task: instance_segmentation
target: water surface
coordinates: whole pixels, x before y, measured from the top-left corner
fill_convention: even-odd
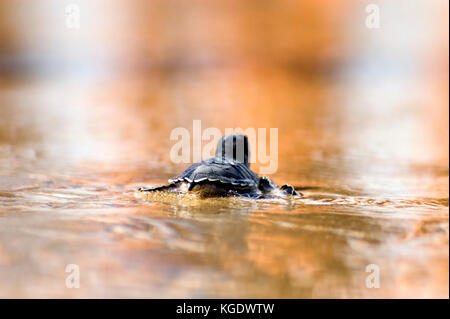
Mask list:
[[[272,81],[260,80],[259,87],[269,86],[285,93],[284,110],[274,118],[270,116],[277,106],[265,105],[264,112],[254,113],[251,104],[242,104],[239,113],[250,112],[245,119],[257,127],[280,127],[278,172],[272,176],[276,182],[293,184],[304,193],[304,198],[294,201],[257,201],[238,199],[197,199],[169,198],[147,201],[134,197],[137,186],[161,184],[184,169],[187,165],[171,163],[169,157],[171,127],[182,126],[190,127],[189,120],[177,115],[171,103],[157,103],[142,98],[158,91],[148,82],[144,94],[140,86],[130,88],[126,97],[117,92],[110,96],[89,88],[72,91],[63,86],[14,83],[2,87],[2,115],[0,172],[0,297],[300,297],[448,297],[448,166],[437,157],[428,165],[404,159],[393,160],[365,151],[365,146],[359,147],[351,129],[339,130],[342,115],[323,103],[314,108],[303,107],[302,117],[292,118],[298,88],[292,89]],[[68,289],[65,285],[67,264],[76,264],[80,266],[81,284],[80,289]],[[366,267],[371,264],[380,266],[380,289],[366,288]],[[309,87],[310,99],[326,101],[329,90],[316,83],[316,87]],[[206,123],[219,123],[213,104],[200,110]],[[228,125],[219,128],[238,126],[243,119],[230,114]],[[170,100],[178,89],[177,81],[163,97]],[[65,104],[65,99],[76,94],[79,101],[76,105]],[[429,151],[430,141],[418,146]],[[348,150],[347,140],[357,143]]]
[[[130,0],[124,1],[76,0],[81,9],[80,29],[67,28],[65,1],[43,0],[32,4],[24,0],[0,1],[0,297],[81,297],[168,298],[172,297],[347,298],[449,298],[449,211],[448,2],[439,0],[380,1],[381,27],[373,29],[366,26],[368,1],[207,1]],[[236,199],[163,198],[144,200],[134,197],[137,187],[163,184],[188,166],[170,161],[171,131],[179,126],[192,132],[193,120],[201,120],[202,128],[273,128],[278,128],[278,169],[271,177],[279,184],[294,184],[305,196],[297,201],[255,201]],[[79,265],[81,282],[78,289],[66,287],[66,266]],[[379,267],[380,288],[367,288],[370,267]],[[258,161],[251,167],[257,172],[264,163]]]

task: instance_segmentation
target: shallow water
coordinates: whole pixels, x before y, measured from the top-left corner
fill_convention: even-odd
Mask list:
[[[0,297],[201,297],[372,298],[449,297],[449,206],[448,1],[385,1],[381,3],[381,28],[368,28],[368,1],[207,1],[129,0],[125,1],[77,0],[81,12],[79,29],[67,26],[67,3],[59,1],[0,1]],[[294,184],[305,196],[296,201],[256,201],[232,198],[201,200],[189,197],[136,198],[137,187],[159,185],[183,171],[189,164],[175,164],[170,159],[172,129],[182,127],[192,133],[193,120],[201,120],[202,128],[255,128],[278,128],[277,171],[269,176],[278,184]],[[79,266],[80,288],[66,288],[67,265]],[[379,269],[379,288],[368,288],[366,281],[374,276],[372,269]],[[257,173],[265,164],[259,159],[252,167]]]
[[[1,93],[2,112],[0,138],[0,297],[325,297],[329,298],[358,297],[448,297],[449,274],[448,166],[446,162],[447,150],[433,147],[440,141],[423,129],[423,139],[399,155],[395,151],[398,145],[409,142],[401,134],[377,146],[372,135],[376,118],[358,115],[356,129],[349,124],[343,111],[334,109],[333,91],[320,81],[296,86],[296,78],[285,74],[279,74],[267,79],[258,78],[256,84],[269,100],[271,95],[283,92],[279,99],[286,109],[275,117],[270,116],[277,108],[277,102],[262,106],[263,112],[253,113],[253,103],[240,103],[239,116],[231,113],[225,123],[212,104],[198,109],[189,105],[194,115],[184,116],[186,109],[175,107],[177,99],[171,94],[195,94],[196,89],[180,93],[177,81],[168,83],[170,91],[162,93],[156,82],[148,81],[128,84],[125,96],[111,83],[104,89],[81,88],[74,91],[72,85],[20,82],[4,84]],[[207,126],[230,127],[279,127],[279,170],[272,176],[277,183],[291,183],[302,191],[305,198],[292,201],[257,201],[233,198],[200,200],[194,198],[164,197],[145,200],[134,197],[137,186],[161,184],[184,169],[187,165],[170,163],[170,128],[181,126],[188,127],[200,112]],[[79,290],[66,288],[67,264],[79,265],[81,282]],[[371,263],[380,267],[380,288],[366,288],[367,268]],[[321,101],[312,108],[297,102],[298,91],[309,91],[308,101]],[[251,72],[244,77],[240,74],[229,75],[236,83],[246,83]],[[377,124],[395,130],[397,122]],[[382,153],[373,152],[372,147],[384,149]],[[421,155],[433,159],[425,164]],[[293,118],[300,108],[302,116]],[[201,77],[194,79],[206,86]],[[217,78],[216,85],[223,83],[223,79]],[[153,105],[156,93],[161,95]],[[362,137],[368,144],[359,144]]]

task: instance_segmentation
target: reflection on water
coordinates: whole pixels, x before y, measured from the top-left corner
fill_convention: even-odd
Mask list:
[[[102,115],[102,111],[80,103],[80,112],[59,113],[50,105],[61,101],[55,97],[42,104],[45,95],[55,93],[53,89],[41,88],[37,91],[20,85],[3,89],[3,98],[8,99],[3,119],[0,176],[0,266],[1,296],[42,297],[340,297],[446,297],[448,292],[448,167],[439,162],[424,166],[406,166],[360,155],[359,160],[373,164],[370,170],[363,171],[357,166],[349,166],[355,159],[342,158],[341,145],[330,137],[322,142],[320,137],[335,129],[329,121],[326,131],[321,121],[313,121],[319,112],[323,118],[336,113],[325,109],[304,110],[297,126],[292,119],[288,101],[284,103],[286,110],[275,119],[280,127],[280,170],[273,178],[280,183],[288,182],[301,188],[305,198],[292,202],[255,201],[236,199],[201,200],[173,198],[150,202],[135,199],[136,186],[159,184],[180,172],[184,167],[168,161],[168,129],[190,121],[182,118],[175,124],[172,114],[152,109],[150,123],[161,123],[159,127],[145,128],[148,108],[135,106],[134,97],[121,98],[130,101],[130,107],[122,107],[120,93],[107,97],[95,97],[96,91],[83,91],[88,104],[100,99],[115,101],[119,106],[111,106],[100,124],[91,128],[95,141],[89,141],[89,135],[75,135],[80,124],[88,127]],[[65,264],[78,264],[81,269],[81,289],[65,289]],[[365,266],[376,263],[381,269],[381,289],[367,289]],[[70,152],[79,153],[71,147],[79,147],[81,152],[92,147],[100,147],[90,160],[81,161]],[[273,126],[263,114],[249,113],[249,121],[261,126]],[[260,80],[257,84],[290,94],[296,94],[296,90]],[[217,113],[205,108],[203,116],[215,124]],[[71,117],[70,125],[62,126],[66,117]],[[108,144],[116,148],[108,151]]]
[[[385,33],[371,36],[344,17],[360,10],[356,7],[346,11],[331,2],[326,10],[311,4],[270,4],[256,8],[248,3],[202,8],[198,3],[180,10],[155,0],[153,9],[161,13],[142,27],[145,10],[129,7],[136,20],[125,20],[122,33],[114,29],[124,46],[109,42],[121,68],[109,77],[94,76],[95,69],[86,78],[69,68],[60,74],[42,51],[39,40],[18,52],[19,59],[0,51],[0,60],[14,76],[0,78],[0,297],[371,297],[448,297],[449,276],[448,61],[442,62],[432,42],[421,53],[404,60],[405,50],[417,50],[417,37],[379,55],[372,53],[393,43],[386,34],[405,33],[387,24]],[[201,118],[203,127],[279,128],[278,171],[272,177],[278,184],[289,183],[299,188],[305,197],[294,201],[256,201],[241,199],[206,199],[168,197],[146,200],[134,197],[137,186],[163,184],[187,166],[173,164],[169,158],[171,129],[181,127],[192,130],[192,120]],[[79,289],[66,289],[67,264],[80,265],[81,285]],[[366,288],[366,267],[372,263],[380,266],[380,289]],[[35,59],[43,74],[15,69],[22,59]],[[62,37],[42,38],[52,45],[54,57],[68,58],[58,50]],[[15,49],[15,43],[0,24],[0,39]],[[430,31],[437,27],[430,23],[421,26],[439,39],[446,39],[448,60],[448,39]],[[139,41],[129,36],[133,30],[144,37],[155,41]],[[98,62],[88,49],[85,67]],[[28,35],[38,39],[47,33],[38,29]],[[210,25],[221,37],[210,36],[204,25]],[[125,67],[119,56],[131,53]],[[257,36],[267,29],[266,41]],[[147,55],[151,56],[152,66],[145,65]],[[14,35],[24,41],[28,37]]]

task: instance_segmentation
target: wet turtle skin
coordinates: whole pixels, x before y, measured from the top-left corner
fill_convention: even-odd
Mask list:
[[[250,169],[249,160],[250,156],[247,136],[236,134],[222,137],[219,143],[214,157],[194,164],[189,167],[181,174],[173,179],[169,179],[169,184],[150,188],[142,187],[138,189],[141,192],[151,192],[160,191],[184,193],[192,192],[202,197],[229,196],[240,196],[252,198],[295,197],[303,196],[291,186],[286,184],[278,188],[276,184],[266,176],[260,177]]]

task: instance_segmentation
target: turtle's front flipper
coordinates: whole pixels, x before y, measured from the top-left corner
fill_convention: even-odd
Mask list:
[[[261,176],[258,183],[258,189],[264,194],[265,194],[269,193],[278,189],[276,185],[271,179],[266,176]]]
[[[296,191],[294,187],[288,184],[285,184],[280,187],[280,191],[281,191],[286,195],[299,196],[303,196],[302,194]]]
[[[148,192],[165,191],[174,192],[178,191],[178,186],[174,183],[166,185],[153,187],[140,187],[139,186],[138,191],[143,192]]]
[[[297,192],[293,186],[287,184],[283,185],[279,188],[277,186],[271,179],[265,176],[262,176],[259,181],[258,185],[258,189],[262,192],[264,198],[265,197],[272,196],[279,197],[283,197],[283,198],[288,196],[301,197],[302,195],[301,193]]]

